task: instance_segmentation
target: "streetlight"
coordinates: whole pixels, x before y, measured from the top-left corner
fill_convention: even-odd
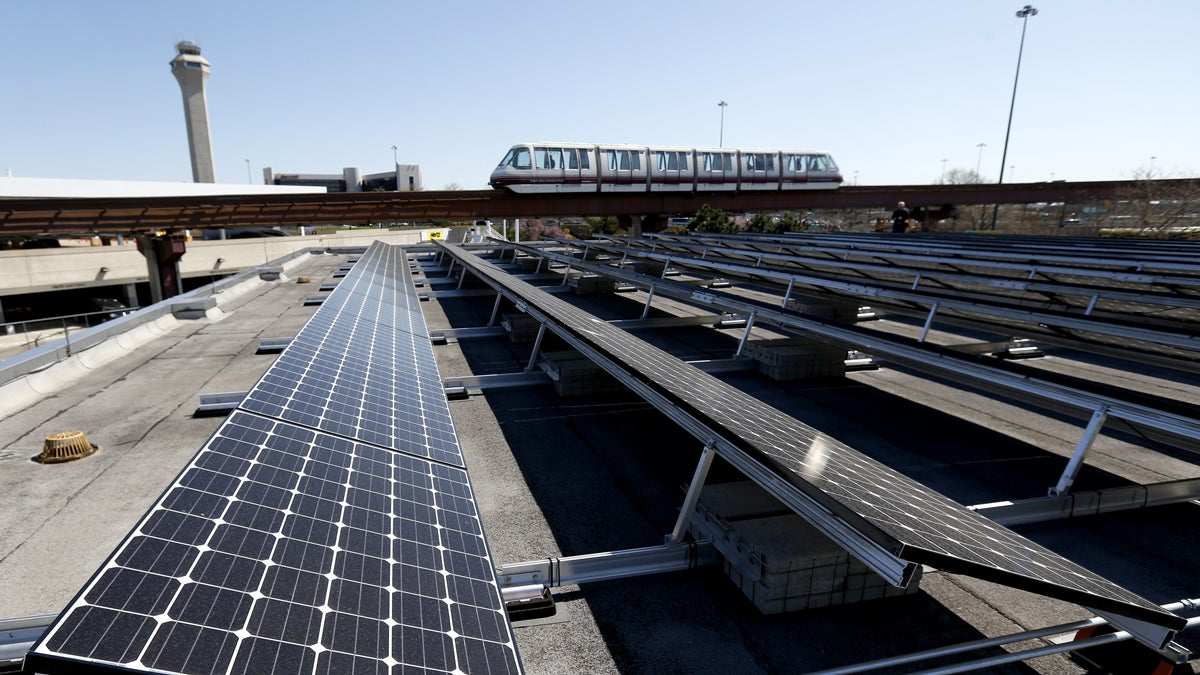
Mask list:
[[[1150,157],[1150,163],[1148,173],[1148,178],[1152,178],[1153,174],[1154,166],[1154,161],[1157,159],[1155,155]]]
[[[719,147],[723,147],[723,127],[724,109],[728,105],[726,101],[722,100],[717,104],[721,109],[720,124],[720,128]]]
[[[982,143],[977,144],[978,152],[977,160],[976,179],[982,182],[980,172],[981,161],[982,153],[982,149],[986,147],[986,143]]]
[[[247,168],[247,172],[248,184],[252,184],[251,170],[250,165],[250,159],[244,159]]]
[[[1007,150],[1015,101],[1024,41],[1028,17],[1038,15],[1038,10],[1030,5],[1025,5],[1022,9],[1017,11],[1015,16],[1022,19],[1022,30],[1016,70],[1008,120],[998,183],[1003,181]],[[994,207],[991,229],[995,229],[998,213],[998,203]]]
[[[391,147],[393,154],[394,164],[398,166],[397,151],[397,146],[393,144]]]
[[[941,159],[942,167],[941,177],[941,181],[944,185],[946,178],[946,164],[948,160],[947,158]]]
[[[858,180],[859,170],[855,170],[854,173],[854,181],[853,183],[856,187],[858,184]]]

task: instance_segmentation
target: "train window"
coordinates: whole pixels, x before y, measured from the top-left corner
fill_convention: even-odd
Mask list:
[[[500,166],[511,166],[517,169],[528,169],[532,168],[530,153],[528,147],[517,147],[509,150],[500,164]]]
[[[580,149],[579,153],[580,161],[580,165],[581,169],[586,170],[590,170],[590,159],[591,152],[590,150]]]
[[[705,153],[704,158],[704,171],[734,171],[733,157],[733,153]]]
[[[769,157],[763,153],[754,153],[746,155],[747,170],[752,171],[768,171],[773,169],[773,156]]]
[[[677,152],[655,151],[654,156],[659,171],[686,171],[688,168],[687,153],[683,152]]]
[[[535,164],[538,169],[559,169],[563,167],[562,148],[547,148],[537,147],[534,152],[535,156]]]
[[[808,157],[808,171],[817,171],[821,172],[828,171],[826,157],[822,155],[812,155]]]
[[[608,169],[611,171],[619,171],[640,170],[640,152],[631,152],[628,150],[606,150],[608,161]]]
[[[564,158],[563,156],[564,162],[563,166],[567,169],[576,170],[579,168],[578,163],[578,151],[573,148],[567,148],[563,150]]]

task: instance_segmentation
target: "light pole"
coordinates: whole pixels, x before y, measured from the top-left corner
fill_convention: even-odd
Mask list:
[[[1148,173],[1148,178],[1153,178],[1154,163],[1155,159],[1156,161],[1156,156],[1150,156],[1150,163]]]
[[[856,187],[858,184],[858,180],[859,170],[855,170],[854,173],[854,181],[853,183]]]
[[[1038,10],[1030,5],[1025,5],[1022,9],[1017,11],[1015,16],[1022,19],[1022,30],[1016,70],[1004,145],[998,183],[1002,183],[1003,181],[1007,150],[1016,95],[1023,49],[1023,45],[1026,31],[1028,17],[1038,15]],[[995,229],[998,213],[998,203],[994,207],[991,229]]]
[[[941,181],[944,185],[946,178],[946,164],[948,160],[947,158],[941,159],[942,167],[941,177]]]
[[[982,150],[986,145],[986,143],[982,143],[977,144],[978,152],[977,160],[976,179],[982,182],[980,171],[981,164]]]
[[[721,109],[720,122],[720,126],[719,147],[723,147],[723,127],[724,109],[728,105],[726,101],[722,100],[717,104]]]
[[[391,148],[393,152],[394,165],[398,165],[397,152],[397,146],[393,144]]]
[[[245,159],[246,166],[247,170],[247,174],[248,184],[252,184],[251,170],[250,165],[250,159]]]

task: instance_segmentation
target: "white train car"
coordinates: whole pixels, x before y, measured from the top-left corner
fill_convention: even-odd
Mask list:
[[[833,158],[825,151],[744,150],[727,148],[688,148],[659,146],[593,145],[570,143],[531,143],[514,145],[491,174],[490,185],[521,193],[599,192],[785,190],[838,188],[843,179]]]

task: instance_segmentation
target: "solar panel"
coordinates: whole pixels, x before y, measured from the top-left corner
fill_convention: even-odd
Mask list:
[[[231,414],[30,652],[25,667],[47,673],[79,672],[80,667],[205,675],[253,673],[520,673],[521,666],[444,396],[434,397],[424,383],[439,380],[422,319],[408,309],[413,301],[403,251],[377,244],[299,333],[282,357],[250,392],[248,408]]]
[[[901,558],[1013,586],[1176,630],[1186,624],[1181,618],[960,505],[950,499],[657,348],[573,306],[507,274],[489,262],[447,246],[456,257],[481,276],[518,295],[522,301],[540,309],[576,339],[598,350],[640,381],[650,384],[676,405],[684,407],[711,428],[727,431],[731,440],[846,523]]]

